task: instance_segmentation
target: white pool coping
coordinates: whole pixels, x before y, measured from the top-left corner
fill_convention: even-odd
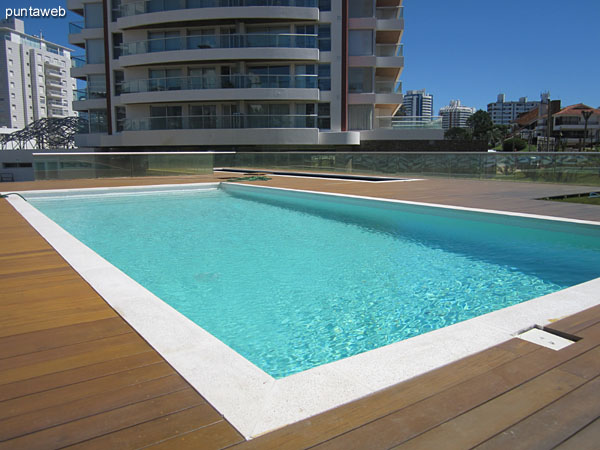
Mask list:
[[[107,302],[246,438],[251,438],[339,406],[506,341],[535,325],[545,326],[558,319],[600,304],[600,278],[513,306],[386,346],[276,380],[178,312],[83,244],[24,200],[15,195],[6,199]],[[252,185],[251,189],[270,189],[416,205],[497,214],[600,226],[600,222],[576,220],[553,217],[365,197],[303,191]],[[194,184],[115,188],[124,192],[217,188],[220,183],[198,183]],[[116,192],[114,188],[27,191],[21,194],[63,195],[78,192]]]

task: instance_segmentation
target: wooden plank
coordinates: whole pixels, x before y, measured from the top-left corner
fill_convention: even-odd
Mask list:
[[[46,409],[39,409],[17,416],[12,416],[0,422],[0,440],[7,440],[53,427],[83,418],[120,408],[154,398],[189,388],[188,384],[178,375],[175,374],[107,392],[87,397],[85,391],[80,388],[82,398]]]
[[[105,305],[99,304],[96,306],[90,306],[84,310],[73,310],[67,313],[60,315],[55,315],[51,317],[28,323],[21,323],[11,326],[3,326],[0,329],[0,337],[8,336],[44,330],[57,327],[73,325],[78,323],[91,322],[111,318],[117,316],[116,312]]]
[[[131,333],[123,335],[74,345],[5,359],[2,361],[4,369],[0,374],[0,384],[10,383],[21,380],[92,364],[142,352],[146,349],[148,344],[135,333]]]
[[[566,333],[577,335],[578,332],[595,324],[600,323],[600,305],[596,306],[558,321],[549,325],[547,328],[557,330]]]
[[[600,417],[589,425],[556,447],[555,450],[598,450],[598,442],[600,442]]]
[[[9,441],[0,442],[0,450],[46,450],[50,448],[59,448],[74,444],[113,432],[121,430],[138,424],[204,404],[204,400],[190,387],[176,392],[109,411],[70,422],[63,425],[49,428],[35,433],[31,433]]]
[[[359,448],[367,446],[371,449],[387,448],[391,445],[399,444],[485,403],[488,399],[496,397],[535,377],[540,373],[557,366],[574,355],[574,351],[558,355],[551,350],[541,348],[535,352],[514,360],[455,386],[371,423],[364,425],[316,448],[323,449],[339,447],[350,448]],[[584,354],[575,358],[585,364],[590,358],[582,345],[577,350]]]
[[[552,448],[588,425],[600,416],[600,378],[596,378],[570,393],[538,412],[506,430],[500,434],[485,442],[476,448],[482,450],[501,450],[505,449],[518,450],[540,450]]]
[[[595,346],[600,339],[600,326],[583,331],[586,338],[559,352],[557,352],[528,343],[521,348],[531,350],[519,357],[515,354],[500,363],[486,369],[477,366],[478,359],[495,348],[400,384],[373,395],[250,441],[241,447],[246,448],[300,448],[316,445],[320,442],[332,440],[322,444],[322,448],[334,448],[338,447],[359,448],[366,445],[370,448],[387,448],[411,438],[459,414],[484,402],[493,395],[497,395],[565,362],[586,352]],[[457,370],[456,366],[471,363],[480,370],[465,371]],[[505,346],[517,346],[517,342],[508,342]],[[428,380],[436,380],[430,385]]]
[[[0,359],[71,345],[133,332],[132,328],[119,317],[114,317],[106,319],[84,323],[79,323],[72,325],[23,334],[9,336],[0,338]]]
[[[487,372],[519,357],[519,355],[509,350],[516,350],[524,354],[537,350],[538,346],[522,341],[522,342],[514,341],[506,345],[509,351],[499,347],[492,348],[450,364],[441,369],[427,373],[402,383],[383,390],[364,398],[283,428],[240,445],[244,449],[295,449],[313,446],[383,417],[444,390]]]
[[[47,279],[45,284],[35,283],[28,283],[24,279],[22,285],[16,288],[11,291],[3,290],[3,296],[0,302],[0,306],[5,306],[15,304],[24,304],[26,298],[28,302],[48,302],[51,300],[68,298],[74,296],[79,296],[85,298],[90,297],[97,293],[85,282],[75,272],[67,279],[56,280],[52,279]]]
[[[422,449],[443,448],[447,450],[460,450],[473,447],[487,440],[490,436],[498,433],[560,398],[585,383],[584,379],[558,369],[554,369],[472,410],[438,426],[429,431],[393,448],[404,449]]]
[[[108,449],[115,450],[130,450],[152,446],[181,450],[186,448],[186,444],[192,443],[194,449],[220,449],[232,444],[243,441],[243,437],[238,433],[226,422],[214,414],[213,409],[205,404],[137,425],[78,444],[69,449],[102,450]]]
[[[146,367],[163,361],[162,357],[147,345],[141,352],[122,357],[117,357],[98,363],[52,373],[40,376],[17,381],[9,384],[0,385],[0,401],[8,400],[19,397],[49,390],[72,384],[127,371],[139,367]]]
[[[0,420],[29,413],[78,400],[99,394],[110,392],[129,386],[133,386],[148,381],[170,376],[176,373],[165,361],[152,365],[141,367],[111,375],[60,387],[0,402]]]

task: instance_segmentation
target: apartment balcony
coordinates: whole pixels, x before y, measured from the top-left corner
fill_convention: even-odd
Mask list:
[[[68,109],[66,108],[48,108],[48,117],[53,118],[63,118],[68,116]]]
[[[60,70],[52,69],[48,67],[46,67],[45,72],[46,77],[56,78],[57,79],[61,79],[67,75],[65,74],[63,74]]]
[[[369,66],[379,68],[404,68],[403,45],[401,44],[376,44],[374,55],[354,56],[349,56],[349,63],[351,67],[367,67]]]
[[[46,90],[46,96],[49,98],[63,98],[65,94],[62,90],[58,89],[50,89],[50,88]]]
[[[95,109],[106,109],[106,92],[91,91],[88,89],[81,89],[74,91],[73,110],[78,111],[85,111]]]
[[[318,0],[160,0],[146,1],[142,0],[121,5],[117,26],[122,29],[129,29],[158,24],[177,23],[189,21],[240,20],[238,19],[251,20],[255,19],[317,21],[319,17]]]
[[[319,91],[317,87],[318,75],[260,75],[248,74],[242,75],[192,77],[177,77],[126,81],[122,85],[122,91],[121,100],[123,104],[129,104],[194,101],[225,101],[252,100],[319,101]]]
[[[84,12],[83,1],[81,0],[67,0],[66,3],[66,8],[71,11],[75,12],[81,16],[83,16]]]
[[[52,69],[59,69],[59,70],[63,67],[60,65],[60,61],[56,60],[57,61],[50,60],[52,59],[46,59],[44,63],[47,70]]]
[[[317,47],[317,35],[311,34],[284,34],[243,34],[221,35],[195,36],[147,40],[122,44],[122,52],[119,61],[122,67],[192,61],[238,60],[306,60],[317,61],[319,57],[319,51]]]
[[[49,88],[53,88],[61,89],[63,88],[63,84],[61,81],[51,77],[47,77],[46,80],[46,86]]]
[[[123,120],[124,131],[174,130],[241,129],[267,129],[280,128],[284,129],[293,128],[317,128],[317,115],[268,115],[238,114],[233,115],[174,116],[162,117],[150,117],[134,119],[127,119]]]

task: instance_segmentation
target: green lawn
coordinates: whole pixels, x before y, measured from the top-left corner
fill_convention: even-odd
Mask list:
[[[600,207],[600,196],[598,197],[570,197],[563,199],[550,199],[550,200],[563,202],[578,203],[586,204],[599,205]]]

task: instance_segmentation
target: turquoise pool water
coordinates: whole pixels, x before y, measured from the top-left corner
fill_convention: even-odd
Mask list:
[[[596,227],[414,206],[327,198],[233,186],[222,190],[44,198],[29,198],[30,203],[128,275],[272,376],[279,378],[398,341],[600,277],[600,230]]]

